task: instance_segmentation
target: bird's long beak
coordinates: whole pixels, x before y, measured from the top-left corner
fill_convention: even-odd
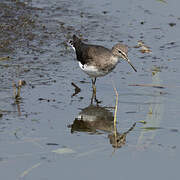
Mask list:
[[[123,56],[125,60],[129,63],[134,70],[136,72],[137,72],[136,68],[133,66],[131,62],[125,54],[124,56]]]

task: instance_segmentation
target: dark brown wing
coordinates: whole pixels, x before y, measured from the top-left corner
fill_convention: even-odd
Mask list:
[[[111,55],[111,51],[108,49],[102,46],[86,44],[84,43],[78,38],[74,35],[73,38],[73,44],[76,50],[77,60],[81,62],[82,65],[91,63],[92,64],[102,64],[106,62],[106,60],[108,60]]]
[[[82,55],[83,57],[82,53],[83,51],[82,50],[83,44],[81,40],[75,35],[73,35],[73,45],[76,51],[77,60],[80,61],[82,60]]]

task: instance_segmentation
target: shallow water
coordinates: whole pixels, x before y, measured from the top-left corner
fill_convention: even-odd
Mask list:
[[[102,0],[95,2],[87,0],[83,1],[38,0],[14,1],[7,0],[0,3],[0,71],[1,75],[0,100],[0,155],[0,169],[1,179],[68,179],[72,178],[79,179],[108,179],[112,178],[127,179],[179,179],[179,148],[180,126],[179,122],[180,92],[179,71],[180,63],[180,46],[179,35],[180,23],[179,0],[170,1],[146,0],[141,1],[130,0],[121,2],[117,0],[110,1]],[[67,42],[74,33],[82,36],[86,42],[103,45],[110,48],[119,41],[129,45],[129,57],[139,72],[133,72],[132,68],[125,62],[119,63],[112,73],[97,80],[97,97],[101,102],[98,107],[90,105],[92,93],[91,81],[79,68],[73,51],[67,46]],[[119,100],[117,118],[117,135],[121,142],[117,149],[113,147],[114,131],[113,121],[114,115],[115,95],[113,83],[119,95]],[[21,88],[21,99],[16,102],[13,96],[13,81],[17,84],[19,79],[26,80],[26,85]],[[152,51],[143,53],[137,47],[140,40]],[[74,96],[74,88],[71,84],[73,82],[82,90]],[[159,85],[159,88],[151,85]]]

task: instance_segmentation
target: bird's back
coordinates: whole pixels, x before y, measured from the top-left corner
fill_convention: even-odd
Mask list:
[[[112,54],[110,50],[104,47],[99,45],[95,45],[87,44],[84,43],[78,38],[74,35],[73,38],[73,46],[74,46],[76,50],[77,60],[81,62],[81,64],[89,64],[89,63],[103,66],[103,64],[106,64],[108,60],[109,61],[112,56]]]

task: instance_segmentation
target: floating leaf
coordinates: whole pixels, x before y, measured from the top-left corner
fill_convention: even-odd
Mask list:
[[[9,60],[11,58],[8,56],[4,57],[0,57],[0,61],[5,60]]]
[[[163,0],[156,0],[163,3],[167,3],[167,1]]]
[[[149,130],[154,130],[163,129],[160,127],[141,127],[142,129]]]
[[[162,85],[152,84],[130,84],[127,86],[134,86],[147,87],[159,88],[162,89],[166,87]]]
[[[72,153],[70,154],[75,153],[75,151],[69,148],[61,148],[51,151],[58,154],[67,154]]]
[[[137,122],[140,122],[138,123],[146,124],[147,122],[143,120]]]

